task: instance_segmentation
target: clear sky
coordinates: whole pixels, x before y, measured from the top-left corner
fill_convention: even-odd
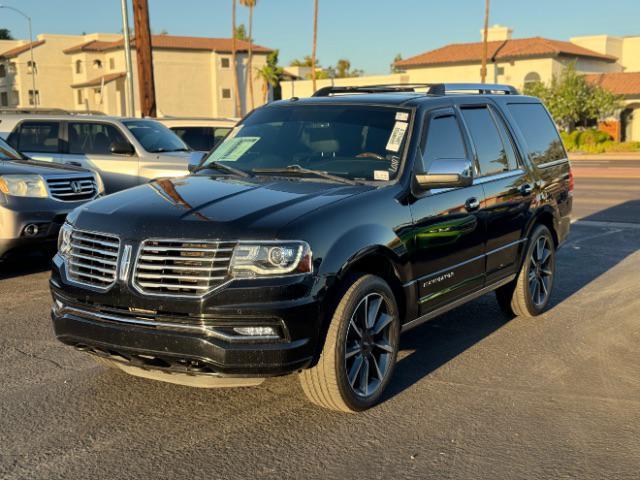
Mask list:
[[[333,65],[340,57],[349,59],[353,67],[362,69],[369,73],[388,73],[389,65],[396,54],[401,53],[403,58],[450,43],[479,41],[483,18],[484,0],[320,0],[318,56],[323,66]],[[565,40],[572,36],[605,33],[616,35],[640,34],[640,0],[491,0],[491,24],[497,23],[514,28],[514,37],[541,36]],[[4,4],[19,8],[32,17],[34,33],[121,32],[120,0],[0,0]],[[255,43],[280,49],[282,65],[311,52],[313,0],[258,0],[254,18]],[[171,34],[216,37],[231,36],[231,0],[149,0],[152,29],[158,31],[165,29]],[[27,38],[26,21],[13,12],[0,9],[0,27],[8,28],[19,38]],[[238,22],[246,22],[247,8],[238,7]]]

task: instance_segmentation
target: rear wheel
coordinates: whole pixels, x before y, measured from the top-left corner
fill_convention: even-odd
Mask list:
[[[516,279],[512,282],[496,290],[496,296],[502,310],[508,315],[523,316],[535,316],[541,314],[548,305],[555,276],[555,247],[552,235],[548,228],[542,224],[535,228],[528,246],[524,262]]]
[[[361,411],[371,407],[379,400],[391,377],[396,362],[399,340],[399,313],[393,293],[387,283],[379,277],[367,274],[355,279],[341,299],[333,315],[323,351],[317,365],[300,373],[300,380],[304,391],[310,401],[325,408],[347,412]]]

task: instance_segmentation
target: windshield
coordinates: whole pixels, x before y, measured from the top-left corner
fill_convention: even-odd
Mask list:
[[[213,162],[230,165],[237,169],[258,174],[307,175],[303,170],[314,170],[354,180],[391,180],[397,175],[407,134],[409,112],[398,108],[344,105],[321,105],[301,106],[273,106],[257,110],[233,130],[218,147],[211,152],[203,164],[204,168]]]
[[[157,122],[149,120],[135,120],[133,121],[124,121],[123,123],[132,133],[145,150],[153,153],[179,151],[187,151],[188,147],[178,136],[165,126]]]
[[[0,137],[0,160],[10,160],[23,159],[24,157],[10,146],[2,139]]]

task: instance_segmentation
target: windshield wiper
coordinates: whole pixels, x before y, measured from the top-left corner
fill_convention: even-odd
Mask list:
[[[295,165],[290,165],[284,168],[262,168],[252,169],[252,172],[258,174],[264,173],[268,174],[272,173],[277,174],[277,173],[292,174],[308,174],[342,183],[351,185],[355,185],[357,182],[353,180],[328,173],[329,172],[304,168],[297,164]]]
[[[194,169],[193,169],[191,173],[196,173],[202,170],[211,169],[215,169],[225,171],[232,174],[243,177],[249,177],[252,175],[247,172],[243,170],[227,165],[220,163],[216,161],[214,161],[201,165]]]

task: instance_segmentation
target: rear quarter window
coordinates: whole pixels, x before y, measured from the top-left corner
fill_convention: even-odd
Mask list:
[[[51,153],[55,153],[59,151],[59,122],[31,122],[27,121],[22,123],[19,128],[16,142],[18,150],[28,152]]]
[[[508,108],[525,140],[529,159],[536,165],[540,165],[559,160],[566,159],[567,155],[554,123],[543,105],[539,103],[523,103],[521,104],[509,104]]]

